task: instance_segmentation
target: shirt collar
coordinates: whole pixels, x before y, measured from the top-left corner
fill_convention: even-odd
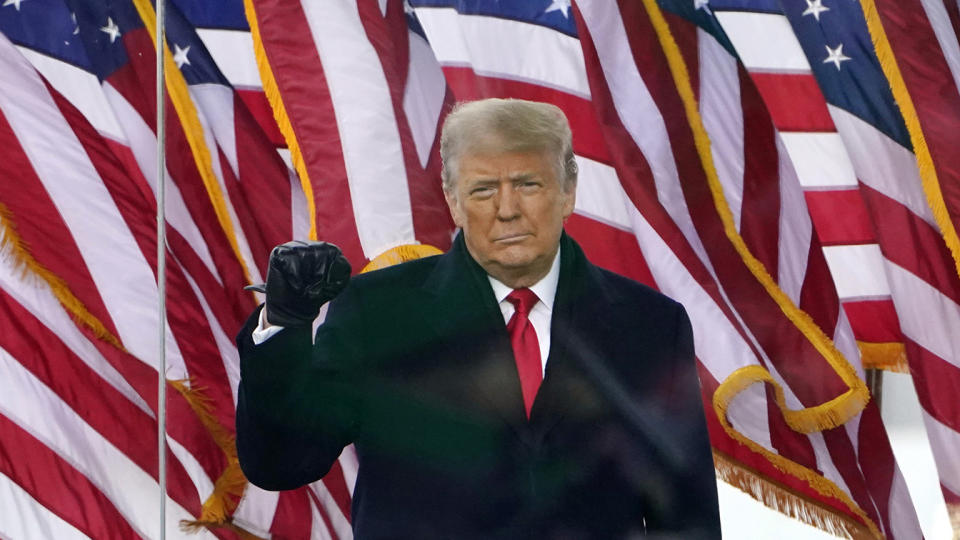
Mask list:
[[[528,287],[533,291],[548,310],[552,312],[554,302],[559,279],[559,273],[560,250],[559,247],[548,272],[540,281]],[[503,302],[513,289],[488,274],[487,276],[498,303]]]

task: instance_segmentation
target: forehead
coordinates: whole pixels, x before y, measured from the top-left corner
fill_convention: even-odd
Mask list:
[[[466,180],[482,178],[496,178],[534,175],[553,178],[555,174],[547,152],[539,150],[531,151],[474,151],[463,154],[459,161],[459,175]]]

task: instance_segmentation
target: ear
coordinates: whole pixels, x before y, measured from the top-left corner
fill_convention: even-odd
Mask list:
[[[463,228],[464,217],[455,192],[455,188],[449,189],[451,190],[444,189],[444,195],[454,224],[458,227]]]
[[[562,190],[562,195],[563,199],[562,204],[562,211],[563,221],[565,222],[573,212],[575,207],[576,193],[576,184],[568,190]]]

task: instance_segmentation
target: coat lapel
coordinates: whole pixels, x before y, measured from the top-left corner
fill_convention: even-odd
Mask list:
[[[597,269],[588,262],[578,245],[564,233],[561,239],[561,269],[551,323],[551,347],[544,380],[541,386],[532,410],[530,422],[536,442],[541,440],[571,412],[582,414],[590,407],[592,391],[580,365],[585,358],[583,347],[591,347],[588,338],[591,328],[604,323],[609,313],[604,313],[604,306],[611,306],[617,300],[610,297],[597,273]]]
[[[461,233],[456,238],[450,251],[443,255],[424,285],[433,297],[433,309],[428,309],[428,323],[439,342],[448,343],[457,362],[464,367],[462,372],[472,390],[521,437],[526,438],[526,421],[521,390],[511,347],[500,310],[497,304],[485,272],[470,256],[465,247]]]

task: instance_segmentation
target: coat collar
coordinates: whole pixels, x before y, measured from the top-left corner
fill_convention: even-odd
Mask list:
[[[491,291],[486,273],[467,251],[463,237],[463,232],[459,232],[453,242],[451,249],[439,258],[438,263],[424,284],[424,289],[432,294],[442,297],[448,293],[461,291],[465,288],[475,289],[473,293],[488,297],[487,307],[497,311],[496,301]],[[612,295],[599,276],[599,269],[590,263],[577,243],[564,232],[560,240],[560,275],[555,303],[565,300],[571,301],[575,298],[582,299],[583,291],[588,291],[593,298],[603,303],[618,303],[618,298]]]

